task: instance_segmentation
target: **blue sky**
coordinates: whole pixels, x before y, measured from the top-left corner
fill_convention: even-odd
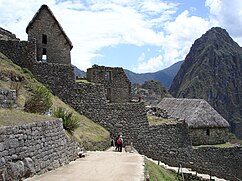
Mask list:
[[[138,73],[153,72],[166,68],[176,62],[184,59],[193,43],[198,38],[213,26],[219,26],[226,29],[235,41],[241,45],[242,43],[242,32],[240,28],[242,25],[242,0],[171,0],[167,1],[161,0],[20,0],[0,0],[0,27],[4,28],[15,34],[22,40],[28,39],[24,29],[42,4],[47,4],[50,8],[68,36],[71,40],[74,46],[71,52],[72,56],[72,63],[83,71],[95,64],[114,67],[122,67]]]

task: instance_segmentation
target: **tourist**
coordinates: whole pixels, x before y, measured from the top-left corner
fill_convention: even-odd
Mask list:
[[[119,152],[122,152],[123,140],[122,135],[120,135],[117,141],[117,147]]]

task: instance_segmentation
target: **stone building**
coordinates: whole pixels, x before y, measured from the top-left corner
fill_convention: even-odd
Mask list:
[[[131,83],[125,73],[123,69],[124,68],[115,68],[100,66],[95,65],[91,68],[87,69],[87,80],[91,82],[103,84],[106,90],[106,98],[111,102],[116,103],[129,102],[131,99]]]
[[[175,117],[177,118],[184,119],[187,124],[189,128],[189,132],[193,145],[216,144],[225,143],[227,140],[227,136],[228,132],[229,124],[226,120],[203,99],[188,99],[178,98],[180,99],[174,98],[163,98],[157,106],[162,109],[165,109],[171,117]]]
[[[72,43],[55,17],[52,12],[47,5],[42,5],[33,18],[29,23],[26,29],[26,33],[28,34],[28,40],[36,39],[37,53],[37,59],[38,61],[42,61],[50,63],[71,64],[71,57],[70,52],[73,46]]]

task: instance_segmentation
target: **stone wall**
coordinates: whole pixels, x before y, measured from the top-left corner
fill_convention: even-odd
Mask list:
[[[74,68],[70,65],[56,64],[41,62],[34,62],[31,67],[30,69],[31,71],[38,81],[46,85],[52,90],[54,94],[62,98],[63,97],[66,90],[62,90],[65,89],[72,89],[72,86],[75,82]]]
[[[206,128],[208,129],[202,128],[203,129],[195,128],[190,128],[190,129],[189,133],[192,140],[192,145],[196,145],[219,144],[226,143],[228,139],[228,128]]]
[[[45,53],[47,60],[43,60],[49,63],[53,63],[66,64],[70,65],[71,63],[71,58],[70,51],[72,47],[73,46],[68,43],[70,43],[60,25],[53,15],[53,14],[50,10],[46,5],[42,5],[40,9],[36,14],[33,19],[28,26],[26,30],[28,34],[28,40],[34,39],[36,40],[37,48],[37,59],[38,61],[42,61],[42,55],[44,55]]]
[[[213,162],[209,168],[202,163],[194,160],[207,160],[217,155],[212,152],[208,154],[199,154],[193,151],[191,145],[191,139],[189,136],[188,125],[183,122],[179,122],[175,124],[165,124],[153,126],[149,126],[146,113],[145,108],[143,103],[108,103],[106,99],[104,86],[100,84],[82,83],[77,84],[74,80],[68,80],[67,76],[62,76],[59,80],[58,75],[64,75],[64,69],[58,68],[51,70],[46,63],[44,70],[34,71],[39,80],[45,83],[52,88],[53,92],[65,102],[70,105],[81,114],[83,114],[97,123],[108,129],[113,137],[122,132],[124,139],[124,145],[133,143],[134,147],[142,154],[144,154],[154,159],[160,160],[171,165],[178,166],[180,162],[186,166],[200,169],[219,168],[221,164],[218,162]],[[237,170],[239,169],[238,165],[227,162],[226,155],[222,154],[219,158],[224,161],[223,168],[218,170],[215,174],[222,176],[224,176],[223,169],[225,168],[230,168],[228,174],[229,175],[237,174]],[[49,81],[45,81],[45,72],[51,77]],[[237,159],[242,161],[242,155],[238,154]],[[235,150],[231,149],[229,154],[233,155]],[[71,75],[71,69],[69,69],[67,75]]]
[[[121,103],[130,102],[131,98],[131,83],[125,73],[123,69],[124,68],[118,68],[99,66],[95,65],[91,68],[87,69],[87,80],[91,82],[102,84],[104,85],[106,92],[106,96],[109,101],[115,103]]]
[[[16,104],[15,105],[16,99],[16,92],[15,90],[3,89],[0,88],[0,108],[11,108],[15,106]]]
[[[194,149],[192,153],[192,157],[191,158],[190,163],[193,163],[190,167],[202,172],[225,178],[226,179],[233,180],[237,180],[242,179],[242,174],[241,170],[242,166],[242,147],[221,148],[211,147],[201,147],[203,148]]]
[[[29,68],[30,68],[33,62],[36,61],[36,51],[35,41],[24,41],[14,40],[10,41],[0,40],[0,52],[4,54],[5,55],[16,64],[22,67]]]
[[[191,145],[191,141],[188,132],[188,128],[187,124],[183,121],[177,121],[179,122],[167,124],[165,123],[158,125],[154,125],[150,126],[145,135],[140,135],[139,138],[139,143],[140,143],[138,147],[139,152],[146,155],[147,156],[157,160],[160,160],[166,163],[177,165],[179,163],[179,159],[184,158],[190,157],[192,149]]]
[[[68,163],[73,160],[77,158],[77,145],[69,139],[67,138],[63,129],[63,124],[61,120],[57,119],[58,120],[38,122],[19,126],[7,127],[1,127],[0,130],[0,177],[2,176],[1,180],[19,180],[24,177],[28,177],[34,174],[39,174],[51,170],[60,166]]]

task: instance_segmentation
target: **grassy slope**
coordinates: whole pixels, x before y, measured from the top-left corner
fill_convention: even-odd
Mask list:
[[[170,170],[166,170],[166,169],[160,166],[159,166],[151,161],[150,161],[146,159],[145,160],[145,169],[147,173],[148,171],[150,181],[178,181],[178,177],[177,177],[176,173]]]
[[[169,118],[167,119],[159,117],[154,116],[150,115],[152,116],[148,116],[148,121],[150,125],[157,125],[165,123],[169,124],[176,123],[177,122],[175,118]]]
[[[18,66],[14,64],[2,54],[0,52],[0,73],[5,77],[0,79],[0,88],[14,89],[17,86],[21,87],[18,89],[17,103],[21,110],[24,106],[25,101],[31,93],[31,87],[35,84],[41,84],[35,80],[32,75]],[[80,122],[81,127],[77,129],[74,134],[78,142],[82,143],[86,149],[99,149],[96,144],[103,141],[109,141],[109,132],[99,125],[82,115],[76,112],[68,105],[62,102],[58,97],[52,96],[52,100],[53,104],[52,108],[63,107],[72,112],[73,112]],[[0,126],[17,125],[34,122],[44,120],[49,120],[53,119],[53,118],[35,114],[31,114],[13,109],[0,109]],[[18,85],[7,78],[10,74],[18,76],[24,76],[25,80]]]
[[[28,113],[21,111],[13,109],[0,109],[0,127],[3,126],[14,126],[24,124],[31,123],[39,121],[54,120],[54,118],[50,117],[48,117],[41,115],[34,114]]]

